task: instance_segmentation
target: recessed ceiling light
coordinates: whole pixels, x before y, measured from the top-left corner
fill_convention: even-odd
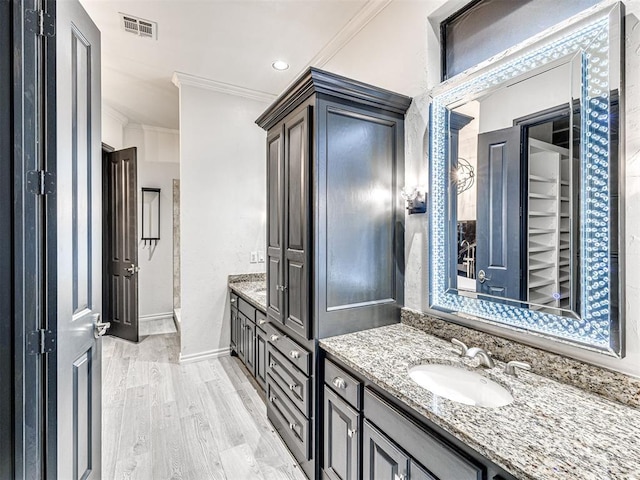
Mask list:
[[[280,60],[276,60],[276,61],[272,63],[272,67],[276,70],[281,71],[286,70],[289,68],[289,64],[284,61]]]

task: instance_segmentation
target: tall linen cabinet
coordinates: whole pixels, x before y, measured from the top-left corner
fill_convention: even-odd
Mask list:
[[[267,410],[270,419],[311,479],[319,475],[318,461],[322,450],[318,376],[317,339],[399,322],[403,298],[404,260],[404,205],[399,192],[404,183],[404,115],[411,102],[410,98],[311,67],[257,119],[256,123],[267,131],[267,244],[266,248],[268,352],[267,373]],[[298,388],[299,384],[308,384],[310,388]]]

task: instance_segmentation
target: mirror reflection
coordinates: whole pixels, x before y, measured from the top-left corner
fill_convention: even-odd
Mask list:
[[[516,53],[450,80],[435,91],[430,107],[430,268],[429,283],[430,307],[462,318],[486,320],[586,345],[616,355],[620,354],[621,334],[619,309],[618,234],[618,128],[620,64],[620,7],[614,4],[576,18],[555,33],[542,36]]]
[[[453,255],[456,261],[453,287],[463,292],[472,292],[525,302],[535,309],[565,310],[575,315],[579,312],[579,296],[575,287],[579,284],[579,221],[580,115],[579,102],[572,100],[576,81],[572,59],[564,63],[532,74],[528,78],[496,90],[449,110],[452,195],[450,200],[455,216],[456,243]]]

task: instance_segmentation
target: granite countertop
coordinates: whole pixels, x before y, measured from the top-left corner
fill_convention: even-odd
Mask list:
[[[266,314],[266,274],[262,273],[257,273],[255,274],[231,275],[230,274],[228,284],[230,289],[254,306],[256,308]]]
[[[411,366],[430,362],[458,364],[474,367],[478,361],[459,357],[452,344],[407,325],[397,324],[320,340],[321,347],[420,414],[456,437],[484,456],[520,479],[550,480],[555,479],[574,480],[640,479],[640,410],[612,401],[580,389],[529,372],[519,371],[517,379],[504,374],[504,363],[496,361],[496,368],[479,371],[509,389],[515,399],[512,404],[494,409],[464,405],[434,395],[411,380],[407,372]]]

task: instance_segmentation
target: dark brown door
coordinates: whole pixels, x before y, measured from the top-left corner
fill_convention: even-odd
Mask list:
[[[284,293],[284,325],[306,339],[310,338],[308,299],[308,261],[310,232],[309,223],[309,214],[310,210],[309,195],[310,136],[309,128],[310,106],[288,120],[285,125],[285,149],[284,176],[285,190],[284,231],[284,283],[281,288]]]
[[[105,297],[104,308],[107,321],[111,323],[109,334],[138,343],[138,294],[137,217],[137,174],[136,147],[106,153],[104,164],[104,224],[105,262],[104,291]]]

